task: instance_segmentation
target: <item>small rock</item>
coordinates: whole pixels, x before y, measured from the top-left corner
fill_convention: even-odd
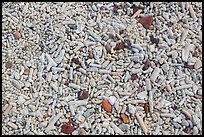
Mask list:
[[[88,97],[88,92],[84,90],[80,92],[79,95],[79,99],[83,100],[81,99],[87,99]]]
[[[132,7],[133,11],[133,16],[135,12],[136,13],[140,8],[137,6],[133,5]]]
[[[188,134],[190,133],[191,129],[190,127],[186,127],[183,131]]]
[[[21,33],[17,31],[13,33],[13,34],[16,39],[20,39],[21,37]]]
[[[153,17],[151,16],[148,16],[140,18],[139,23],[141,23],[142,24],[144,28],[148,29],[152,24],[153,22]]]
[[[108,99],[109,103],[112,105],[114,105],[115,101],[116,101],[116,97],[114,96],[110,96]]]
[[[159,43],[159,38],[154,38],[153,35],[150,35],[150,40],[154,45],[154,42],[157,46]]]
[[[80,64],[80,63],[78,58],[73,58],[72,61],[73,62],[76,64]]]
[[[131,80],[134,81],[138,78],[136,74],[132,74],[131,76]]]
[[[130,104],[128,104],[128,111],[129,113],[134,114],[136,110],[136,107]]]
[[[144,71],[148,69],[150,66],[151,68],[151,62],[148,58],[144,63],[143,71],[144,69]]]
[[[106,48],[107,53],[111,53],[111,46],[112,45],[109,44],[105,45],[105,50]]]
[[[91,47],[89,50],[89,58],[91,58],[92,60],[93,56],[93,51]]]
[[[107,112],[111,112],[112,111],[112,107],[108,100],[106,99],[104,99],[102,103],[103,107]]]
[[[62,132],[66,134],[70,134],[76,129],[74,127],[68,124],[64,124],[63,126],[62,124],[61,131]]]
[[[14,64],[10,61],[8,61],[7,63],[6,61],[5,67],[7,68],[11,68],[13,65]]]
[[[21,96],[19,96],[18,99],[17,103],[19,104],[19,105],[24,103],[26,100]]]
[[[201,55],[201,50],[200,52],[199,48],[196,47],[193,53],[193,56],[198,57]]]
[[[121,118],[125,124],[129,124],[129,122],[130,122],[128,117],[124,114],[121,114]]]
[[[115,50],[120,50],[125,48],[125,44],[121,42],[119,43],[117,43],[114,49]]]

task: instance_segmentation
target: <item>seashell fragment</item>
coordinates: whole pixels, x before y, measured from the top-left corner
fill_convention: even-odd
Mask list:
[[[151,90],[152,86],[151,88],[151,83],[150,79],[146,79],[146,88],[147,90]]]
[[[121,135],[125,134],[124,133],[123,131],[112,122],[110,122],[110,126],[112,127],[115,132]]]
[[[182,48],[182,60],[185,62],[187,62],[190,50],[190,44],[187,43],[184,48],[183,50]]]
[[[154,71],[153,71],[151,76],[150,79],[152,82],[156,82],[155,81],[157,78],[160,72],[160,68],[156,67],[155,67]]]
[[[136,110],[136,107],[130,104],[128,104],[128,111],[129,113],[134,114]]]
[[[13,79],[12,82],[13,86],[17,88],[17,89],[21,89],[23,87],[21,85],[17,80]]]
[[[195,20],[193,21],[197,21],[197,18],[195,12],[192,7],[192,5],[189,5],[189,10],[191,17]]]
[[[138,115],[140,114],[136,113],[136,117],[139,123],[145,134],[147,134],[147,130],[148,131],[146,126],[145,125],[143,119]]]
[[[147,98],[147,91],[144,91],[137,94],[138,99],[142,99],[146,100]]]
[[[116,97],[114,96],[110,96],[108,99],[109,103],[112,105],[114,105],[115,101],[116,101]]]

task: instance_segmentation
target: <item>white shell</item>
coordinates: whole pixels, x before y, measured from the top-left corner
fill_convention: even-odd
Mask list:
[[[139,93],[138,92],[137,97],[140,99],[145,99],[146,101],[147,97],[147,91],[144,91]]]
[[[19,104],[19,105],[24,103],[26,100],[21,96],[19,96],[18,99],[17,103]]]
[[[130,104],[128,104],[128,111],[129,113],[134,114],[136,110],[136,107]]]
[[[114,105],[115,101],[116,101],[116,97],[114,96],[110,96],[108,99],[109,103],[112,105]]]

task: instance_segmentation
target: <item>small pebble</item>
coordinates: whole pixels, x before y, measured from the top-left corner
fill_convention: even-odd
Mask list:
[[[13,34],[16,39],[20,39],[21,37],[21,33],[17,31],[13,33]]]
[[[79,93],[79,99],[84,100],[82,99],[87,99],[88,97],[88,92],[84,90],[80,92]]]
[[[141,23],[142,24],[144,28],[149,29],[150,27],[153,23],[153,17],[151,16],[148,16],[140,18],[139,23]]]
[[[65,124],[61,126],[61,132],[65,133],[66,134],[70,134],[76,129],[74,127],[68,124]]]
[[[112,107],[108,100],[106,99],[104,99],[102,103],[103,107],[107,112],[111,112],[112,111]]]

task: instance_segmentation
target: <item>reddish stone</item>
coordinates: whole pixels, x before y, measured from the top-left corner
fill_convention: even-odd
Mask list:
[[[70,134],[76,129],[74,127],[68,124],[64,124],[63,126],[62,124],[61,131],[62,132],[66,134]]]
[[[149,109],[149,107],[148,103],[145,103],[144,106],[145,113],[148,113]]]
[[[198,57],[201,55],[201,50],[200,52],[199,48],[195,48],[194,53],[193,51],[193,56]]]
[[[137,12],[140,8],[134,5],[132,8],[133,8],[133,14]]]
[[[137,90],[139,94],[141,91],[142,93],[142,88],[139,86]]]
[[[6,68],[11,68],[13,66],[12,62],[8,61],[5,65]]]
[[[16,39],[20,39],[21,37],[21,33],[17,31],[13,33],[13,34]]]
[[[144,28],[149,29],[149,28],[153,23],[153,17],[151,16],[148,16],[140,18],[139,23],[141,23],[142,24]]]
[[[151,63],[149,59],[147,59],[144,63],[143,71],[144,69],[144,71],[148,69],[151,65]]]
[[[114,49],[115,50],[120,50],[125,48],[125,44],[121,42],[119,43],[117,43]]]
[[[106,46],[105,44],[105,50],[106,48],[107,53],[111,53],[111,45],[107,44]]]
[[[79,95],[79,99],[83,100],[81,99],[87,99],[88,97],[88,92],[84,90],[80,92]]]
[[[159,42],[159,38],[154,38],[153,35],[150,35],[150,41],[154,44],[155,42],[156,46]]]
[[[134,75],[131,75],[131,80],[133,81],[137,79],[138,78],[136,74],[132,74]]]
[[[120,8],[119,7],[115,5],[113,11],[116,12],[118,12],[116,11]]]
[[[78,58],[73,58],[72,61],[73,62],[76,64],[80,64],[80,63]]]

